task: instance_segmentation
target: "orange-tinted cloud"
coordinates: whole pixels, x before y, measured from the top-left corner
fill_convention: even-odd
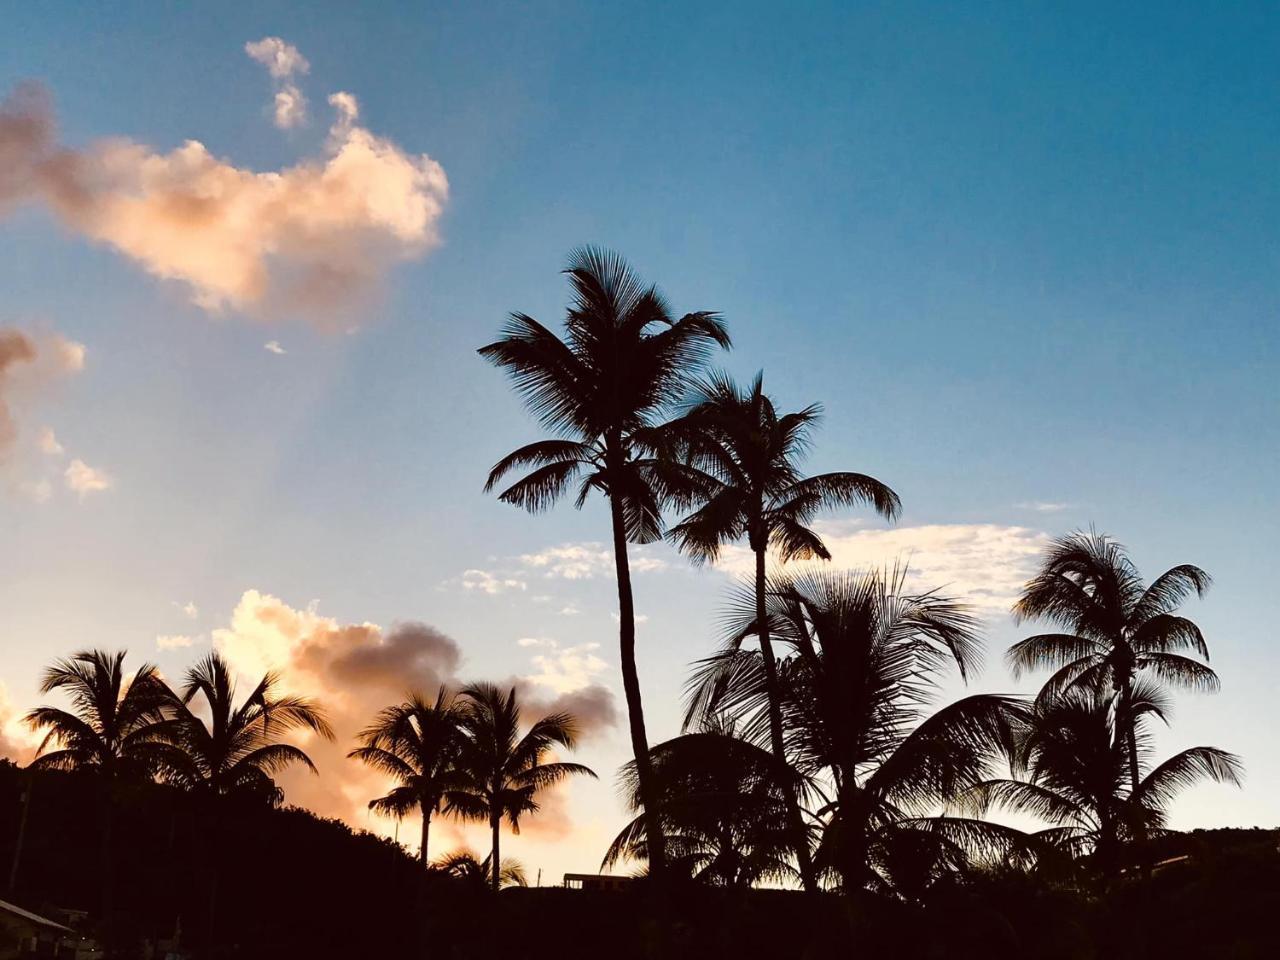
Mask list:
[[[84,366],[85,346],[55,334],[32,335],[12,327],[0,327],[0,457],[4,456],[17,440],[20,430],[13,408],[15,391],[25,390],[28,396],[47,387],[59,378],[79,372]],[[47,427],[33,434],[35,448],[48,455],[60,455],[63,451],[51,429]],[[0,200],[3,195],[0,181]]]
[[[306,313],[327,322],[374,290],[394,264],[421,256],[438,244],[438,224],[448,197],[448,180],[442,167],[428,156],[411,154],[360,125],[357,100],[345,92],[329,97],[337,115],[320,156],[277,171],[254,172],[215,156],[196,139],[166,153],[123,137],[101,140],[81,150],[57,146],[51,97],[39,86],[26,85],[0,104],[0,214],[22,200],[44,203],[67,226],[91,240],[109,245],[156,276],[186,283],[196,304],[212,312],[228,307],[263,315]]]

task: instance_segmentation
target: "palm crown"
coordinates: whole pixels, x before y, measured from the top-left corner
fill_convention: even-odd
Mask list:
[[[334,736],[322,712],[310,699],[273,693],[278,681],[275,675],[267,672],[239,705],[235,705],[236,689],[231,669],[221,654],[211,653],[188,671],[181,694],[172,696],[168,705],[176,723],[175,740],[181,747],[186,759],[172,775],[177,782],[218,795],[246,794],[277,802],[281,796],[272,776],[294,763],[300,764],[315,772],[314,764],[302,749],[279,739],[283,734],[302,728],[330,740]],[[207,722],[190,708],[197,696],[202,696],[209,718]]]

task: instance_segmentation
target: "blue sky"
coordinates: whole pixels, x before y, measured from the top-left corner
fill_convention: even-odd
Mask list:
[[[592,241],[619,249],[681,309],[722,310],[736,341],[724,365],[745,377],[760,367],[783,406],[824,401],[828,417],[810,467],[865,470],[896,487],[907,508],[895,538],[841,526],[854,559],[906,549],[953,584],[1017,582],[1036,537],[1092,524],[1125,540],[1149,575],[1180,561],[1201,563],[1218,582],[1190,611],[1205,627],[1225,689],[1214,699],[1183,698],[1167,747],[1211,742],[1241,752],[1250,772],[1245,791],[1200,789],[1178,806],[1178,823],[1277,823],[1280,763],[1261,721],[1278,693],[1271,572],[1277,567],[1280,305],[1280,17],[1273,5],[891,4],[184,5],[51,3],[10,8],[0,60],[0,97],[31,78],[48,88],[66,147],[122,136],[164,154],[193,139],[239,170],[274,171],[324,156],[336,90],[359,98],[359,124],[410,157],[427,153],[449,177],[436,247],[379,267],[364,301],[317,324],[233,305],[211,312],[193,303],[191,283],[162,278],[33,199],[0,218],[0,324],[85,344],[85,369],[11,397],[19,438],[7,457],[0,521],[9,549],[0,554],[0,674],[17,709],[33,703],[39,666],[83,644],[126,645],[176,674],[253,589],[343,625],[423,620],[458,642],[464,676],[538,676],[533,659],[599,642],[584,678],[617,691],[610,578],[562,579],[520,557],[607,538],[601,506],[528,518],[480,493],[486,468],[536,431],[500,378],[473,355],[513,309],[555,321],[566,297],[559,271],[570,248]],[[644,681],[653,739],[674,733],[684,665],[710,647],[724,574],[691,571],[659,549],[661,568],[637,577]],[[590,869],[621,818],[610,780],[627,747],[621,729],[600,732],[581,752],[604,781],[570,790],[567,810],[585,838],[568,847],[531,834],[514,852],[547,869]],[[243,45],[281,36],[311,64],[295,79],[310,102],[310,123],[282,130],[272,124],[273,80]],[[45,425],[71,456],[110,476],[111,488],[77,497],[30,444]],[[1017,632],[991,607],[992,663],[980,687],[1009,688],[998,654]],[[463,585],[467,569],[525,584],[490,593]],[[55,486],[46,503],[22,495],[39,476]],[[193,647],[157,651],[155,637],[182,634]],[[970,580],[955,576],[957,543],[976,567]]]

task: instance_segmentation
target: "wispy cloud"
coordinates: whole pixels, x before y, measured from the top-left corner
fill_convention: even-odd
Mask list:
[[[90,466],[78,458],[72,460],[66,469],[64,475],[65,483],[68,489],[76,493],[83,502],[87,494],[105,491],[112,488],[114,482],[112,478],[102,470]]]
[[[272,340],[264,344],[264,350],[276,355],[285,355],[287,352],[278,341]]]
[[[158,649],[163,650],[177,649],[190,647],[199,642],[200,638],[195,636],[180,634],[174,634],[170,635],[158,635],[156,639],[156,645]]]
[[[612,576],[615,571],[615,562],[612,550],[597,542],[574,542],[549,547],[538,552],[521,555],[518,560],[523,567],[531,571],[540,572],[546,577],[573,580],[591,579],[600,576]],[[642,573],[666,569],[666,560],[648,555],[643,548],[636,548],[630,558],[630,567],[633,572]]]
[[[425,154],[413,154],[360,125],[357,100],[346,92],[333,98],[337,114],[321,155],[275,171],[255,172],[213,155],[195,139],[167,152],[117,136],[77,149],[57,145],[50,97],[41,88],[26,85],[0,105],[0,214],[20,201],[43,202],[68,227],[95,242],[107,244],[158,277],[187,284],[195,303],[210,312],[230,308],[268,315],[306,315],[328,326],[376,287],[395,264],[422,256],[439,243],[438,226],[449,193],[444,168]],[[266,57],[274,70],[286,69],[290,57],[273,48]]]
[[[185,617],[191,620],[199,619],[199,609],[197,605],[194,601],[189,601],[183,604],[173,600],[173,606],[182,612]]]
[[[265,37],[258,41],[246,43],[244,49],[249,56],[266,67],[276,86],[274,97],[274,124],[281,129],[288,129],[304,124],[307,114],[307,100],[294,79],[309,72],[310,64],[297,48],[278,37]]]
[[[459,581],[464,590],[477,592],[493,595],[514,590],[525,591],[528,585],[522,580],[509,576],[497,575],[489,571],[473,568],[464,571]]]
[[[939,524],[866,530],[856,523],[828,522],[815,526],[832,555],[830,563],[815,561],[789,564],[787,569],[829,569],[886,567],[905,562],[910,583],[916,588],[942,590],[989,614],[1007,612],[1031,573],[1049,538],[1045,533],[1027,527],[990,524]],[[718,568],[745,577],[753,572],[753,555],[746,547],[736,546],[724,550]]]
[[[1036,501],[1024,501],[1016,504],[1016,508],[1042,513],[1056,513],[1064,511],[1071,508],[1073,504],[1066,502]]]
[[[52,428],[46,426],[41,428],[37,438],[37,444],[41,452],[47,455],[54,456],[61,456],[65,451],[63,445],[59,442]]]

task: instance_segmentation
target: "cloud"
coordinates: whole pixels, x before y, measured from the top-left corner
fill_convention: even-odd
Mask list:
[[[464,590],[478,592],[493,595],[513,590],[525,591],[528,585],[522,580],[511,577],[506,577],[479,569],[466,569],[459,580]]]
[[[819,561],[788,564],[788,570],[808,567],[841,569],[891,566],[900,561],[908,565],[909,583],[917,588],[940,589],[989,614],[1006,613],[1033,570],[1036,558],[1042,553],[1049,539],[1047,534],[1026,527],[989,524],[940,524],[863,530],[857,523],[832,522],[815,525],[832,555],[830,564]],[[753,572],[753,556],[746,547],[736,546],[724,550],[717,568],[743,577]]]
[[[278,37],[267,36],[258,41],[247,42],[244,47],[245,51],[251,58],[267,67],[272,78],[280,80],[289,78],[297,74],[305,74],[309,72],[310,64],[297,48]]]
[[[550,641],[549,652],[532,656],[532,663],[538,672],[525,677],[531,682],[548,688],[558,695],[577,691],[591,685],[595,676],[606,669],[607,665],[594,651],[599,650],[599,643],[586,643],[561,649],[555,641]]]
[[[215,156],[197,139],[165,152],[119,136],[78,149],[57,146],[51,100],[41,87],[27,84],[0,104],[0,213],[19,202],[42,202],[69,228],[128,257],[154,276],[186,284],[195,303],[209,312],[230,308],[265,316],[307,314],[328,327],[367,298],[396,263],[421,257],[439,243],[438,226],[449,194],[444,168],[425,154],[411,154],[359,124],[356,98],[344,93],[331,98],[339,114],[319,156],[279,170],[258,173]],[[289,59],[270,53],[270,69],[283,69]]]
[[[105,491],[113,486],[113,479],[104,472],[87,464],[78,458],[73,460],[66,469],[64,476],[66,487],[76,493],[82,501],[89,493]]]
[[[396,624],[386,631],[372,623],[344,624],[316,612],[315,608],[299,609],[265,593],[250,589],[243,594],[231,617],[230,626],[212,631],[213,642],[247,683],[255,682],[268,670],[278,671],[284,691],[314,698],[324,707],[338,737],[332,744],[304,734],[298,738],[320,770],[319,778],[302,769],[290,769],[278,778],[289,802],[304,805],[324,816],[338,817],[358,827],[368,826],[367,802],[387,791],[387,778],[345,758],[356,736],[381,708],[398,701],[412,689],[432,695],[442,683],[453,683],[462,655],[453,640],[428,625],[414,622]]]
[[[42,453],[52,456],[61,456],[65,451],[63,445],[59,442],[52,428],[46,426],[41,428],[37,438],[37,444]]]
[[[0,327],[0,458],[9,453],[19,435],[19,424],[14,412],[14,404],[19,395],[28,397],[42,392],[57,380],[82,371],[85,361],[85,346],[57,334],[34,335],[12,327]],[[44,427],[36,436],[36,448],[47,454],[62,454],[62,448],[50,428]]]
[[[40,504],[47,503],[53,496],[53,485],[48,479],[42,479],[34,481],[23,481],[18,484],[18,490],[21,495],[35,503]]]
[[[15,707],[4,683],[0,680],[0,755],[20,765],[28,764],[34,758],[41,738],[32,731],[22,719],[22,715]]]
[[[264,344],[264,350],[273,354],[280,355],[284,355],[288,352],[282,347],[278,341],[272,340]]]
[[[184,604],[180,604],[176,601],[173,601],[173,605],[179,609],[189,620],[196,620],[199,616],[199,609],[194,601],[189,601]]]
[[[1064,502],[1028,501],[1030,502],[1021,502],[1015,505],[1019,509],[1029,510],[1042,513],[1055,513],[1064,511],[1072,507],[1072,503]]]
[[[156,645],[159,650],[166,650],[184,648],[190,647],[199,642],[200,638],[188,635],[176,634],[174,635],[158,635],[156,639]]]
[[[614,575],[616,567],[612,550],[597,542],[578,542],[549,547],[539,552],[521,555],[518,559],[525,568],[543,573],[545,577],[575,580]],[[635,548],[630,557],[631,571],[641,573],[662,570],[667,566],[666,561],[646,554],[642,548]]]

